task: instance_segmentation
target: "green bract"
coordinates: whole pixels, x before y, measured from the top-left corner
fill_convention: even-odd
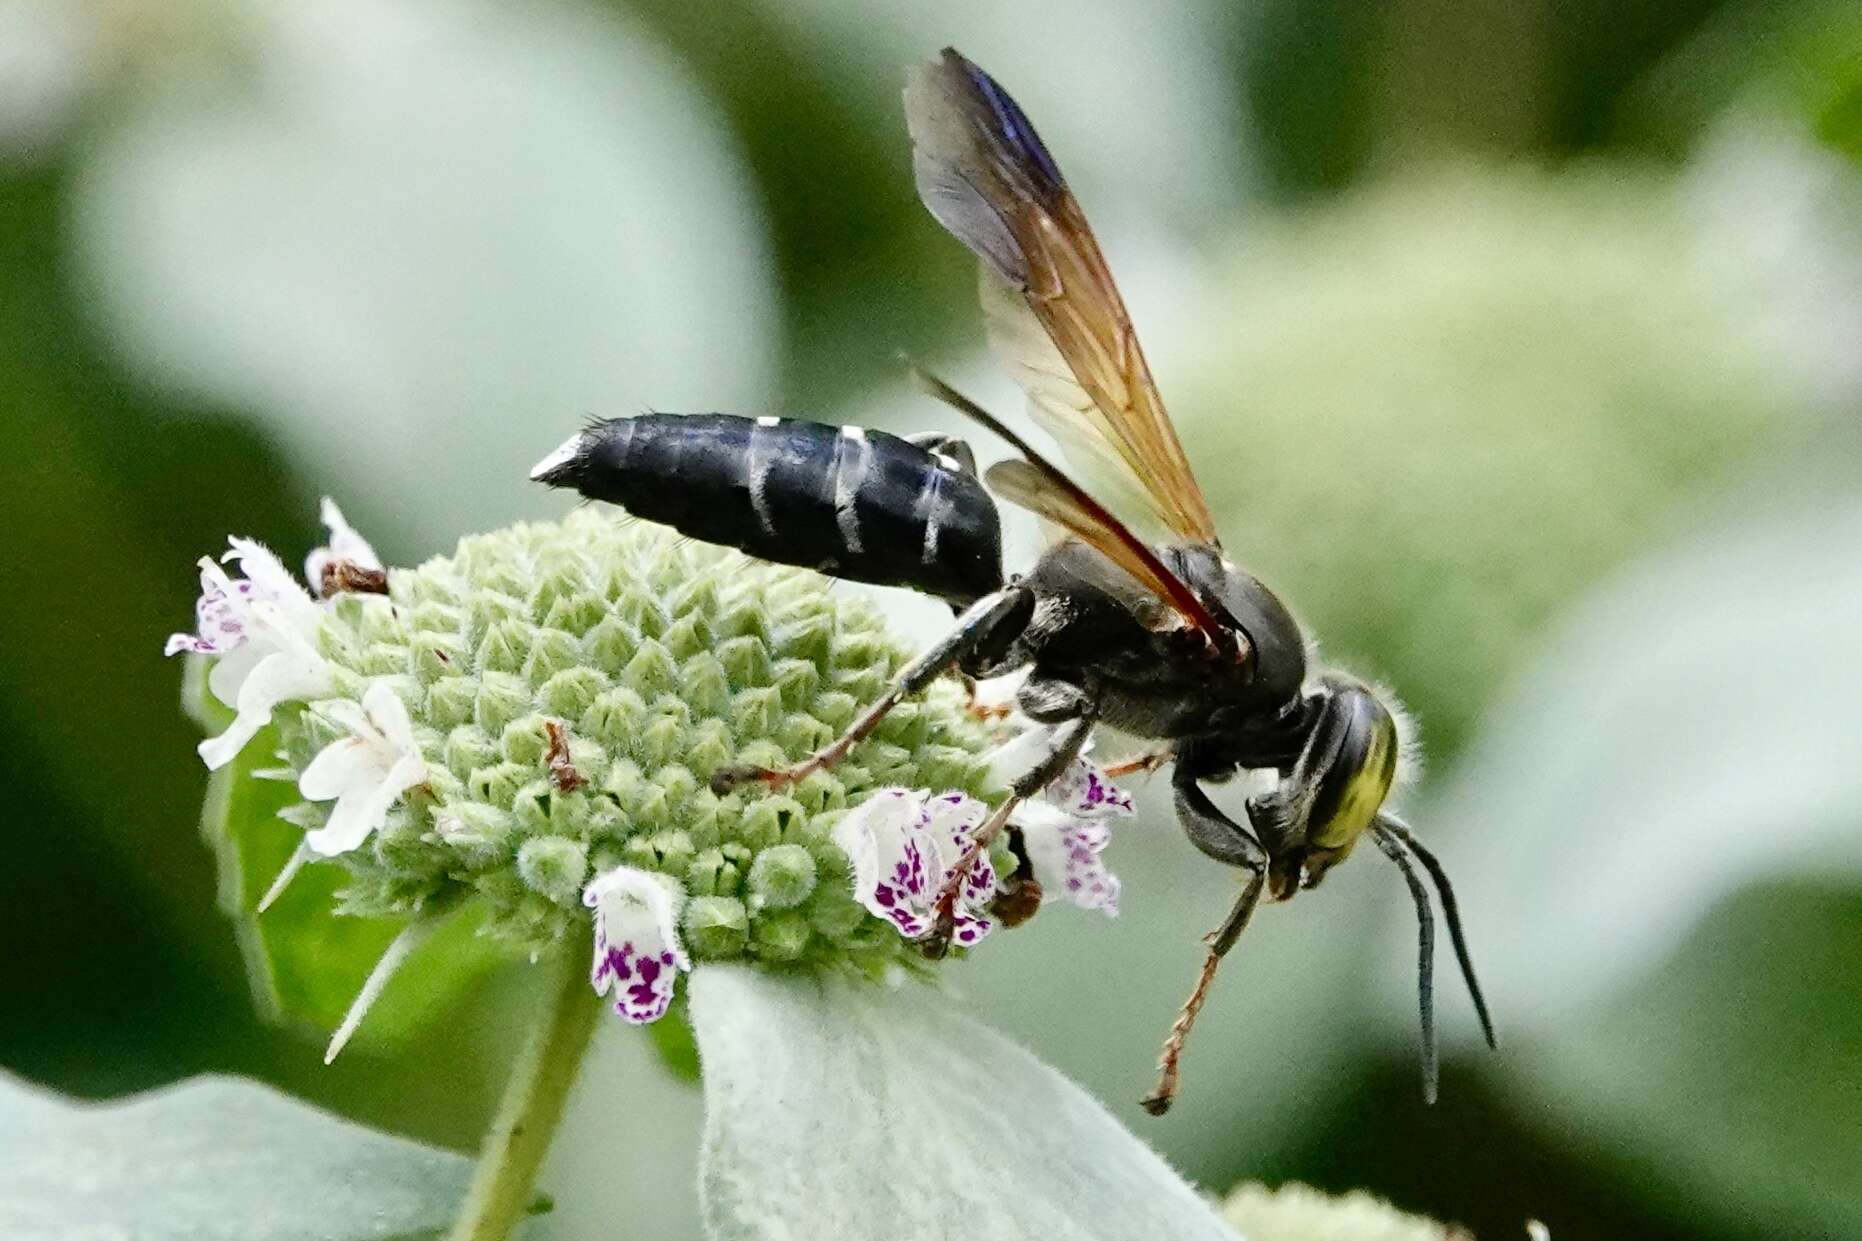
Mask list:
[[[590,877],[619,864],[668,875],[684,893],[680,932],[693,957],[877,970],[918,959],[907,942],[853,900],[846,856],[828,838],[837,814],[880,786],[984,791],[986,733],[965,715],[960,693],[948,682],[898,709],[842,763],[778,795],[751,789],[716,797],[708,778],[727,763],[784,764],[835,738],[909,657],[868,604],[815,575],[681,540],[659,528],[582,509],[559,523],[526,524],[461,541],[456,553],[388,574],[388,594],[340,594],[329,604],[316,641],[344,698],[360,701],[366,685],[386,682],[407,707],[428,772],[361,847],[332,860],[349,871],[339,907],[355,915],[406,915],[462,895],[482,897],[488,930],[534,952],[557,939],[584,911],[580,893]],[[347,734],[325,699],[279,711],[280,755],[295,774]],[[301,801],[283,811],[290,822],[310,830],[327,821],[330,803]]]

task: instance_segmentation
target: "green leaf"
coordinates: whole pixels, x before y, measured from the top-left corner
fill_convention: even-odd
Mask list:
[[[1444,795],[1418,820],[1444,844],[1502,1033],[1515,1035],[1494,1065],[1540,1118],[1633,1172],[1639,1189],[1730,1222],[1765,1219],[1769,1235],[1862,1234],[1862,1169],[1853,1145],[1862,1128],[1862,1006],[1854,1002],[1862,957],[1862,768],[1856,757],[1856,705],[1862,698],[1856,622],[1862,615],[1862,499],[1853,481],[1800,474],[1767,480],[1762,507],[1700,527],[1697,541],[1645,564],[1584,607],[1488,731]]]
[[[268,727],[232,762],[212,775],[203,812],[203,832],[218,857],[220,906],[234,921],[258,1008],[270,1019],[305,1024],[325,1032],[337,1027],[371,970],[405,923],[400,920],[338,915],[335,910],[345,871],[335,864],[308,864],[262,915],[255,906],[297,849],[302,832],[276,815],[299,798],[291,782],[256,778],[255,771],[275,766],[276,735]],[[362,1025],[358,1044],[393,1045],[416,1033],[507,957],[494,942],[480,934],[479,911],[471,904],[457,911],[408,958]],[[191,657],[183,693],[185,711],[210,734],[220,732],[233,716],[205,687],[207,661]]]
[[[443,1235],[471,1177],[471,1160],[370,1130],[330,1116],[254,1082],[206,1076],[113,1104],[72,1104],[0,1077],[0,1234],[18,1241],[97,1241],[120,1236],[152,1241],[406,1241]]]
[[[1390,682],[1421,722],[1421,740],[1432,763],[1454,753],[1483,705],[1529,656],[1558,607],[1662,534],[1679,508],[1709,493],[1806,408],[1791,369],[1801,364],[1755,328],[1779,308],[1743,275],[1703,262],[1697,232],[1668,181],[1623,169],[1552,174],[1466,166],[1392,179],[1325,210],[1260,228],[1210,279],[1211,296],[1188,316],[1186,365],[1170,399],[1218,520],[1238,559],[1284,595],[1322,643],[1327,661]]]

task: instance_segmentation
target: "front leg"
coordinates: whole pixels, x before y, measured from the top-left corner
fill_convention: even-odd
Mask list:
[[[1264,870],[1268,861],[1268,852],[1250,830],[1236,823],[1215,805],[1187,766],[1179,764],[1173,777],[1178,818],[1191,842],[1198,850],[1224,864],[1252,870]]]
[[[1194,988],[1173,1023],[1160,1059],[1159,1078],[1154,1090],[1140,1102],[1152,1115],[1161,1115],[1170,1108],[1178,1089],[1181,1053],[1223,958],[1239,939],[1259,902],[1269,866],[1269,854],[1248,830],[1233,822],[1211,801],[1188,766],[1178,766],[1174,778],[1179,819],[1192,843],[1207,856],[1250,872],[1242,891],[1224,922],[1206,938],[1208,951]]]
[[[998,657],[1021,632],[1034,610],[1034,595],[1031,589],[1015,583],[972,604],[959,618],[952,631],[905,666],[885,694],[863,712],[841,737],[794,766],[777,770],[747,764],[719,769],[710,780],[713,792],[722,797],[738,784],[759,780],[773,790],[792,785],[816,771],[833,766],[872,731],[902,700],[919,692],[946,669],[983,657]]]

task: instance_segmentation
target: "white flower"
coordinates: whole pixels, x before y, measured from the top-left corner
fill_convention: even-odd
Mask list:
[[[938,794],[902,789],[882,789],[843,818],[834,828],[833,840],[847,854],[852,867],[855,898],[871,912],[892,924],[904,936],[913,940],[929,934],[935,925],[934,903],[947,874],[968,847],[974,829],[987,817],[989,806],[958,791]],[[997,888],[997,877],[988,856],[979,856],[962,883],[952,933],[953,942],[967,947],[976,944],[994,928],[986,909]]]
[[[1130,817],[1134,809],[1130,795],[1115,785],[1105,773],[1082,754],[1034,800],[1020,806],[1009,821],[1021,831],[1024,851],[1046,900],[1065,899],[1082,908],[1099,910],[1116,917],[1120,883],[1100,857],[1110,840],[1109,819]]]
[[[836,824],[832,838],[851,860],[855,899],[910,939],[922,938],[934,929],[936,898],[951,867],[957,863],[990,810],[986,804],[959,792],[936,794],[891,787],[878,792]],[[1132,814],[1132,799],[1092,763],[1080,757],[1037,797],[1017,807],[1007,822],[1021,834],[1022,847],[1045,902],[1058,899],[1116,916],[1120,885],[1100,858],[1110,839],[1108,819]],[[975,945],[995,927],[988,909],[998,890],[998,878],[987,855],[977,858],[961,889],[951,938],[961,946]],[[997,752],[996,764],[1020,772],[1037,759],[1044,739],[1023,734]]]
[[[321,709],[352,734],[331,743],[313,758],[299,779],[299,791],[311,801],[337,801],[325,825],[306,834],[305,843],[314,854],[326,857],[354,850],[384,821],[391,806],[404,792],[426,780],[426,769],[405,705],[385,682],[376,681],[367,688],[360,706],[345,700],[333,702]]]
[[[1089,741],[1080,755],[1054,780],[1041,791],[1040,797],[1077,817],[1099,818],[1132,813],[1131,797],[1115,785],[1089,757],[1093,745]],[[1008,788],[1016,779],[1042,762],[1051,751],[1054,728],[1049,726],[1027,725],[988,755],[989,779],[997,787]]]
[[[332,499],[323,497],[320,508],[320,518],[330,533],[329,543],[312,551],[306,559],[305,576],[312,592],[321,595],[324,570],[329,564],[346,561],[366,569],[382,571],[385,567],[370,544],[348,524],[340,509]]]
[[[243,576],[235,580],[210,558],[202,558],[196,632],[171,635],[164,654],[192,653],[215,658],[206,680],[212,695],[238,712],[234,723],[219,737],[200,743],[199,753],[210,770],[226,765],[270,720],[272,713],[282,702],[322,697],[332,692],[331,669],[315,648],[322,614],[319,604],[271,551],[252,539],[231,537],[222,562],[236,562]],[[369,568],[381,568],[373,550],[346,522],[333,502],[325,498],[321,515],[331,531],[331,545],[314,551],[307,563],[313,583],[320,580],[322,564],[344,558]]]
[[[307,636],[314,631],[319,615],[314,601],[271,551],[252,539],[229,537],[230,550],[223,555],[222,562],[236,562],[245,577],[235,581],[210,557],[200,559],[202,593],[196,605],[197,633],[170,635],[164,650],[166,656],[186,652],[225,657],[264,638],[253,622],[253,609],[262,604],[273,605],[287,621]],[[238,688],[230,685],[226,694],[215,684],[214,694],[230,705]]]
[[[583,890],[583,903],[594,910],[595,944],[591,983],[598,995],[615,994],[615,1012],[632,1024],[648,1024],[663,1016],[671,1003],[678,973],[692,967],[678,940],[676,922],[680,900],[665,878],[633,867],[619,866],[597,875]]]
[[[208,686],[214,695],[235,708],[236,718],[220,736],[200,742],[197,750],[209,770],[225,766],[268,723],[279,704],[324,696],[334,690],[332,667],[300,631],[296,621],[286,609],[270,601],[244,605],[244,638],[237,648],[218,658],[208,674]]]
[[[959,1009],[946,994],[912,982],[891,990],[853,981],[782,976],[728,964],[710,964],[691,981],[691,1012],[703,1069],[705,1100],[699,1183],[703,1223],[713,1241],[780,1241],[787,1238],[961,1237],[968,1241],[1102,1241],[1106,1238],[1170,1238],[1174,1241],[1237,1241],[1209,1203],[1079,1087]]]

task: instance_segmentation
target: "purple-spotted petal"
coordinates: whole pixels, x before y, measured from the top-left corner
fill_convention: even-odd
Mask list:
[[[318,616],[315,603],[273,553],[254,540],[232,537],[222,561],[237,562],[244,576],[235,580],[211,558],[201,559],[201,594],[196,604],[196,632],[171,634],[164,647],[165,655],[185,653],[224,656],[264,640],[265,623],[254,611],[261,605],[270,605],[284,621],[306,636],[314,630]]]
[[[956,866],[971,845],[975,831],[988,815],[989,807],[984,803],[959,792],[947,792],[927,798],[926,826],[939,851],[942,873]],[[983,905],[994,897],[997,887],[997,875],[985,851],[977,857],[965,874],[959,902]]]
[[[165,656],[186,652],[207,655],[223,654],[246,642],[250,629],[248,599],[254,589],[250,581],[232,582],[210,557],[200,560],[201,574],[201,594],[196,605],[196,630],[193,634],[179,633],[171,635],[164,648]]]
[[[947,874],[968,847],[973,831],[987,815],[988,806],[957,792],[934,795],[897,788],[882,790],[842,819],[832,837],[850,858],[855,898],[872,913],[890,923],[904,938],[917,939],[929,934],[935,926],[935,900]],[[954,942],[967,947],[980,941],[994,926],[983,911],[998,886],[994,869],[986,854],[970,866],[960,889],[952,933]]]
[[[874,914],[892,924],[905,938],[917,938],[932,930],[931,901],[935,891],[935,875],[940,869],[925,829],[926,815],[921,796],[903,788],[881,790],[841,819],[832,832],[834,841],[850,859],[855,899]]]
[[[940,855],[939,882],[961,859],[972,843],[975,831],[987,817],[990,808],[984,803],[959,792],[947,792],[928,798],[926,828]],[[983,912],[998,890],[998,878],[987,852],[982,852],[968,868],[963,878],[951,933],[953,942],[961,946],[973,946],[993,929],[994,921]]]
[[[1077,817],[1098,818],[1113,816],[1127,816],[1133,813],[1133,803],[1130,795],[1113,783],[1103,770],[1086,758],[1077,759],[1043,790],[1042,797],[1064,812]]]
[[[1047,804],[1035,803],[1024,807],[1013,820],[1022,833],[1023,846],[1037,881],[1041,884],[1045,899],[1064,899],[1082,908],[1101,910],[1109,916],[1116,916],[1120,887],[1119,881],[1106,866],[1101,856],[1110,839],[1110,829],[1103,820],[1071,816]]]
[[[1114,783],[1088,756],[1092,747],[1090,741],[1085,750],[1042,790],[1041,797],[1072,815],[1093,817],[1130,815],[1133,809],[1131,797]],[[1054,728],[1036,725],[1025,728],[993,751],[989,757],[989,778],[995,786],[1006,788],[1043,762],[1053,750]]]
[[[594,911],[595,944],[590,983],[599,995],[613,995],[615,1012],[630,1023],[643,1025],[660,1019],[670,1006],[679,972],[690,969],[690,962],[679,942],[676,924],[679,900],[668,880],[651,872],[621,865],[600,874],[585,887],[582,901]]]

